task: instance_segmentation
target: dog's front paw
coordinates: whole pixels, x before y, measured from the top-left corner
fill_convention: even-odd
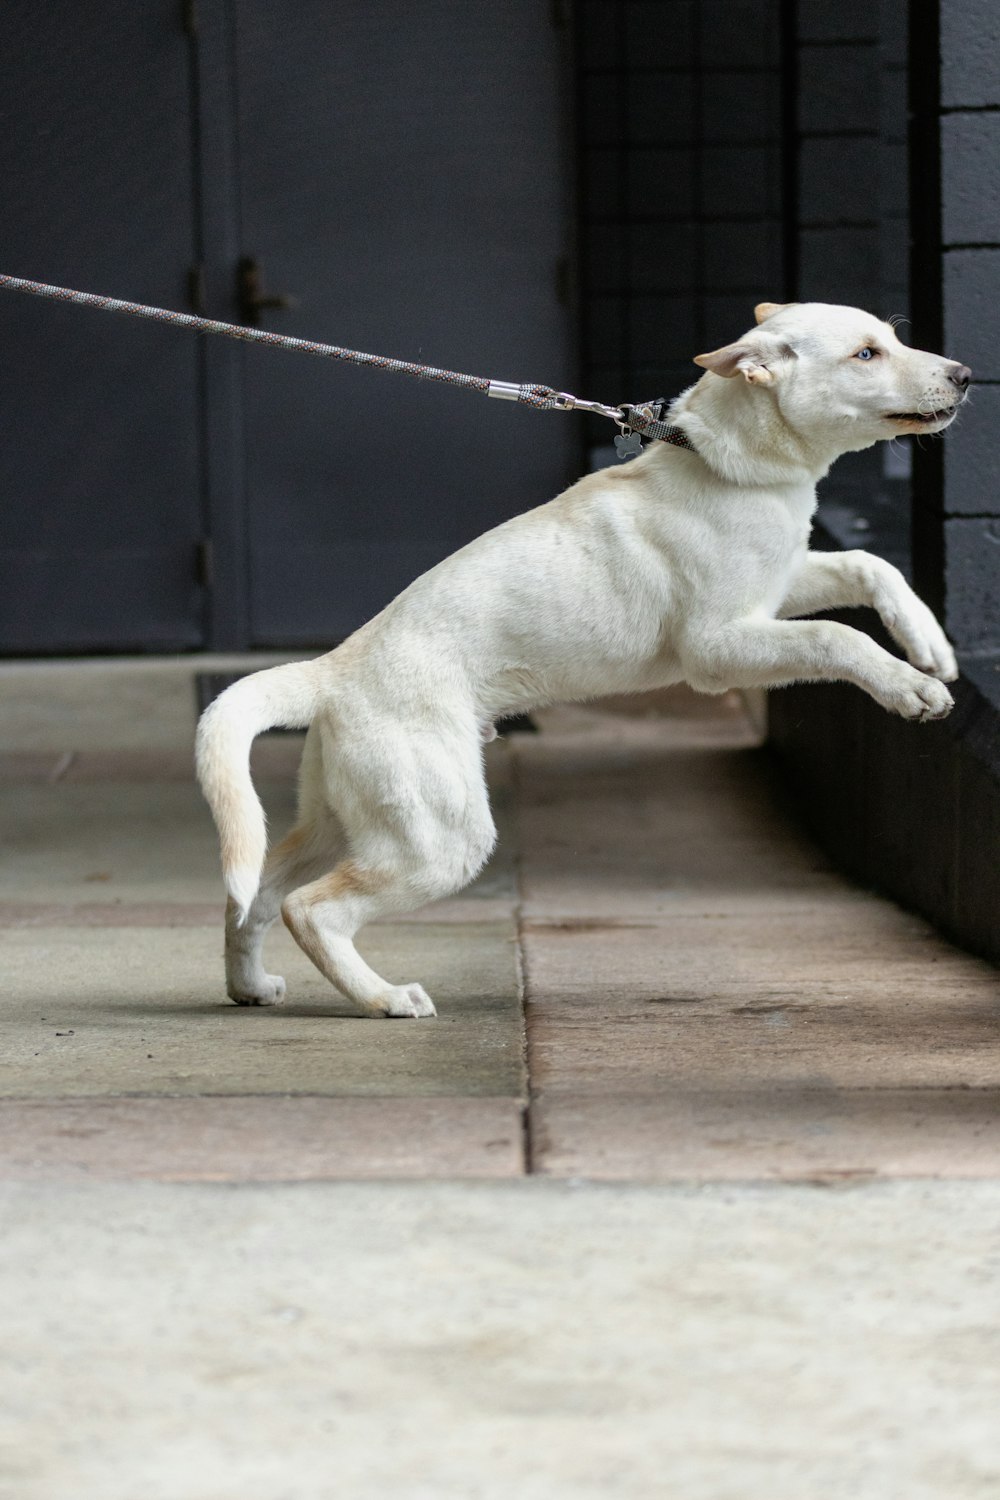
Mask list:
[[[911,642],[907,650],[909,663],[920,671],[944,682],[956,681],[959,675],[959,669],[953,649],[936,623],[932,620],[933,629],[915,633],[917,638]]]
[[[258,983],[253,986],[230,986],[227,991],[229,997],[235,1004],[243,1006],[271,1006],[283,1004],[286,992],[286,984],[282,976],[264,974],[262,982]]]
[[[945,718],[954,706],[952,696],[942,682],[933,676],[928,676],[916,670],[904,669],[906,675],[896,680],[883,700],[886,707],[907,719],[915,721],[932,721]]]
[[[936,678],[942,682],[948,683],[956,681],[959,676],[959,670],[956,658],[949,647],[947,653],[943,653],[934,659],[931,664],[925,665],[918,660],[913,663],[920,670]]]
[[[931,611],[918,600],[914,600],[907,610],[885,616],[892,632],[903,648],[909,663],[918,670],[946,682],[958,679],[959,671],[954,652],[943,631]]]

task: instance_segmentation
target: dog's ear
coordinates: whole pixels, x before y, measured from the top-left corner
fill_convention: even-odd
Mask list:
[[[757,304],[754,310],[755,320],[758,325],[782,310],[793,305],[792,303],[782,303],[762,302]]]
[[[748,383],[760,385],[773,384],[774,376],[764,363],[765,355],[763,350],[751,344],[740,341],[708,353],[695,356],[694,363],[707,370],[725,378],[730,378],[742,373]]]

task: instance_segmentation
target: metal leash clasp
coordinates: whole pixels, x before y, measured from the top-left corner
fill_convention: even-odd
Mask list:
[[[589,401],[575,396],[569,393],[559,393],[556,400],[557,409],[564,410],[574,410],[591,413],[606,417],[620,424],[624,418],[624,409],[619,406],[611,406],[594,401]]]
[[[638,433],[633,430],[628,421],[628,409],[623,406],[611,406],[594,401],[588,401],[574,396],[568,393],[560,393],[557,403],[559,410],[574,410],[593,413],[613,420],[620,429],[619,434],[613,439],[618,459],[624,462],[642,452],[642,440]]]

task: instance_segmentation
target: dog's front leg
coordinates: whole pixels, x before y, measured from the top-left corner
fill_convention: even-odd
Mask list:
[[[925,720],[944,718],[954,704],[943,684],[888,653],[866,635],[843,624],[825,621],[785,621],[762,618],[735,621],[690,632],[681,654],[686,680],[697,690],[717,693],[732,688],[785,686],[797,681],[848,681],[864,689],[884,707],[908,719]]]
[[[794,577],[778,615],[784,619],[834,608],[861,606],[874,608],[913,666],[944,681],[955,681],[959,671],[953,650],[929,608],[914,593],[899,570],[882,559],[859,549],[838,553],[810,553]]]

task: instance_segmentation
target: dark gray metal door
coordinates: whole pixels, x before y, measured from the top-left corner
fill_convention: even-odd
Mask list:
[[[558,298],[569,224],[560,34],[547,0],[506,0],[502,8],[439,0],[415,7],[402,0],[200,0],[197,6],[138,0],[40,6],[17,0],[8,6],[0,72],[0,125],[4,133],[0,267],[14,274],[176,308],[195,298],[213,316],[236,318],[236,264],[245,255],[259,262],[264,290],[293,296],[292,311],[264,310],[263,321],[296,334],[500,378],[570,385],[568,310]],[[419,572],[480,531],[552,495],[567,479],[580,430],[572,418],[528,412],[469,393],[227,343],[7,293],[0,300],[0,651],[33,652],[323,644],[345,636]]]
[[[568,312],[558,295],[569,222],[562,130],[560,36],[547,0],[508,0],[500,7],[447,0],[416,6],[406,0],[301,0],[291,9],[265,0],[236,0],[236,30],[242,251],[259,262],[265,292],[294,297],[293,309],[264,311],[263,323],[281,331],[503,379],[569,383]],[[258,645],[303,645],[336,640],[361,623],[418,573],[485,528],[552,496],[566,481],[579,431],[572,417],[530,412],[467,392],[249,348],[243,353],[251,640]]]
[[[4,293],[0,305],[0,647],[12,652],[189,647],[201,643],[203,598],[196,571],[203,526],[199,465],[199,352],[196,340],[144,324]],[[0,54],[0,127],[4,141],[0,265],[9,273],[168,306],[183,306],[194,243],[189,48],[174,7],[159,0],[90,0],[84,5],[15,2],[5,7],[4,44]]]

